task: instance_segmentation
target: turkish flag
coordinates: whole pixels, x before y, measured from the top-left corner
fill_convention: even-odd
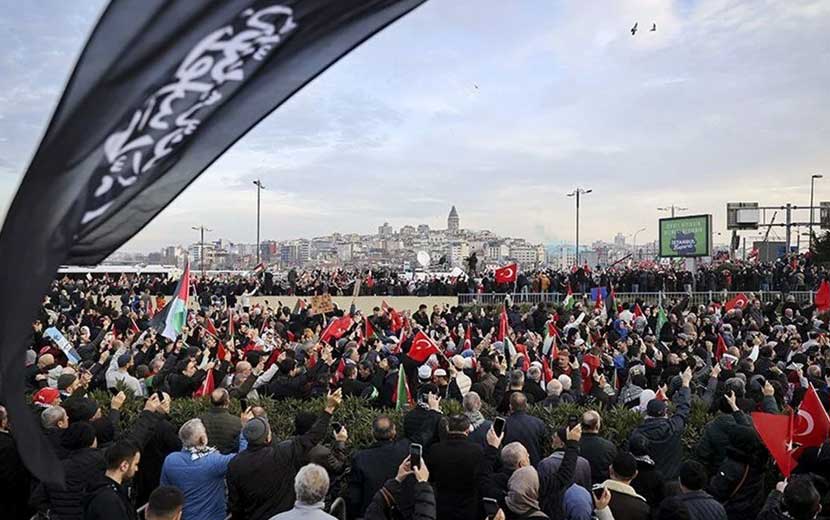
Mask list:
[[[723,355],[727,353],[727,346],[722,334],[719,334],[717,344],[715,355],[716,361],[720,361]]]
[[[498,340],[502,342],[507,335],[508,323],[508,317],[507,313],[506,308],[503,307],[499,317],[499,323]]]
[[[819,312],[825,312],[830,310],[830,284],[827,280],[823,280],[815,294],[814,301],[816,307]]]
[[[346,315],[345,316],[332,320],[330,323],[322,333],[320,339],[321,342],[325,342],[330,338],[340,339],[353,324],[352,316]]]
[[[770,454],[776,462],[784,477],[788,477],[795,465],[791,450],[791,446],[793,435],[793,415],[783,415],[755,412],[751,414],[754,426]]]
[[[725,303],[724,307],[727,312],[737,307],[741,309],[745,308],[748,304],[748,298],[744,293],[740,293]]]
[[[510,283],[514,283],[517,279],[518,265],[514,263],[500,268],[495,271],[495,280],[497,284]]]
[[[583,393],[587,394],[591,391],[593,384],[593,374],[601,365],[601,361],[598,356],[588,353],[590,354],[585,354],[581,368],[581,374],[583,381]]]
[[[830,430],[830,419],[819,398],[814,387],[810,385],[799,408],[795,419],[794,434],[794,441],[806,447],[816,447],[821,446],[828,437]]]
[[[430,355],[440,353],[438,346],[422,331],[419,330],[413,339],[408,355],[412,359],[422,364]]]

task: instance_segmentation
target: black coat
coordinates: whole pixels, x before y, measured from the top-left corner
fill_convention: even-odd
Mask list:
[[[136,504],[141,505],[147,503],[150,494],[159,484],[163,464],[167,455],[181,450],[182,446],[181,441],[178,436],[177,430],[166,416],[156,423],[153,433],[142,450],[141,455],[139,470],[134,479],[136,490]]]
[[[83,518],[82,499],[90,483],[100,481],[106,469],[106,464],[103,454],[98,448],[81,448],[72,452],[62,462],[65,474],[65,488],[56,485],[40,483],[35,490],[32,500],[39,511],[49,510],[51,515],[62,520],[79,519]]]
[[[581,436],[580,447],[580,455],[588,461],[591,467],[591,472],[592,484],[601,483],[609,478],[609,468],[617,455],[617,448],[612,442],[602,437],[596,433],[586,432]]]
[[[668,479],[673,479],[677,478],[679,470],[683,457],[683,448],[681,438],[686,426],[690,410],[690,388],[683,387],[675,393],[673,400],[676,406],[676,410],[673,416],[669,418],[648,418],[639,426],[635,429],[631,436],[644,436],[649,442],[649,455],[655,463],[657,469]]]
[[[483,450],[481,446],[467,439],[466,435],[450,433],[446,440],[433,445],[426,457],[427,466],[435,489],[438,518],[450,518],[460,520],[477,520],[483,517],[479,511],[480,505],[477,482],[479,482],[483,456]]]
[[[223,454],[238,453],[239,445],[239,435],[242,428],[240,417],[230,414],[227,408],[212,407],[198,417],[203,421],[207,433],[209,445],[216,447],[219,452]]]
[[[527,450],[529,454],[531,465],[536,466],[542,458],[544,447],[549,441],[545,424],[539,419],[524,412],[517,412],[506,418],[505,431],[505,435],[503,441],[503,446],[516,441],[521,443]]]
[[[234,518],[243,518],[249,520],[266,520],[277,514],[292,509],[295,500],[294,481],[296,474],[308,458],[308,452],[321,441],[329,430],[331,415],[324,412],[319,417],[310,430],[302,436],[296,436],[275,445],[249,445],[247,449],[239,454],[229,463],[227,475],[228,499],[228,507]]]
[[[404,431],[404,435],[410,442],[421,444],[425,452],[429,449],[430,445],[439,440],[439,435],[441,431],[441,426],[444,421],[443,415],[437,411],[425,409],[417,405],[416,408],[408,412],[404,417],[403,425]]]
[[[437,519],[435,497],[432,487],[427,482],[416,482],[412,484],[414,477],[409,476],[402,485],[392,478],[383,485],[385,493],[377,492],[365,512],[364,520],[394,520],[398,518],[392,512],[393,507],[398,510],[404,520],[433,520]]]
[[[727,515],[723,506],[709,494],[704,491],[691,491],[677,496],[678,500],[685,504],[689,511],[690,517],[696,520],[727,520]]]
[[[348,497],[350,517],[355,518],[360,517],[366,510],[375,495],[385,482],[395,477],[399,466],[404,459],[408,456],[410,443],[406,439],[398,441],[387,441],[377,442],[368,448],[355,452],[352,458],[351,467],[348,479]]]
[[[655,468],[653,461],[647,460],[638,460],[637,465],[638,473],[635,479],[630,484],[640,496],[646,498],[647,502],[655,507],[662,502],[666,495],[665,484],[665,479],[661,473]]]
[[[130,501],[127,493],[123,486],[103,475],[92,483],[83,499],[84,520],[138,520],[138,515],[134,506]]]
[[[0,516],[4,518],[28,518],[30,510],[28,504],[29,498],[31,477],[20,459],[15,441],[10,433],[0,432],[0,503],[2,507]]]

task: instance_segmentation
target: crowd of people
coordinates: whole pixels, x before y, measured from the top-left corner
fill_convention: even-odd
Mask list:
[[[819,519],[830,496],[830,448],[827,443],[803,449],[791,477],[770,480],[777,471],[753,424],[751,412],[783,413],[797,409],[809,389],[816,389],[825,411],[828,407],[828,314],[789,299],[764,303],[750,296],[749,304],[727,310],[717,302],[692,308],[684,298],[662,309],[636,301],[523,308],[509,301],[492,309],[422,305],[412,311],[384,305],[364,313],[354,307],[316,316],[300,298],[294,308],[252,305],[250,297],[264,281],[247,281],[239,298],[201,298],[226,282],[197,279],[184,326],[169,340],[151,319],[157,294],[173,291],[144,278],[125,283],[102,280],[57,280],[33,327],[25,374],[34,410],[66,473],[64,487],[36,481],[22,465],[16,450],[14,421],[0,405],[0,496],[4,518],[101,519],[271,519],[324,519],[335,496],[345,499],[347,519],[618,519]],[[324,399],[323,413],[299,412],[294,419],[294,436],[276,439],[263,399]],[[374,410],[371,446],[350,447],[348,421],[332,424],[343,397],[360,400]],[[643,417],[623,442],[611,442],[603,420],[622,407]],[[548,424],[528,412],[531,405],[553,408],[575,403],[586,410],[563,424]],[[210,410],[176,425],[169,416],[173,399],[209,399]],[[693,406],[702,406],[711,417],[694,446],[682,445]],[[134,421],[122,421],[121,410],[128,399],[142,399],[144,409]],[[441,402],[456,400],[464,413],[444,415]],[[104,410],[93,396],[97,389],[113,393]],[[75,350],[67,351],[54,340],[53,328],[59,330]],[[400,424],[387,415],[395,407],[407,409]],[[228,411],[235,399],[243,405],[239,416]],[[797,269],[817,273],[807,260]]]
[[[574,293],[589,293],[592,288],[614,286],[618,292],[763,291],[789,292],[814,290],[826,273],[824,268],[813,263],[809,254],[782,258],[772,263],[732,260],[700,265],[695,271],[688,271],[684,265],[629,261],[607,268],[584,266],[567,269],[549,268],[519,269],[516,283],[497,283],[494,268],[479,269],[467,265],[467,272],[418,275],[383,268],[370,270],[348,269],[296,269],[275,273],[267,271],[262,275],[217,274],[200,277],[198,284],[198,297],[203,305],[218,300],[230,300],[232,305],[251,296],[310,296],[324,294],[335,296],[350,296],[355,294],[363,296],[455,296],[460,294],[521,292],[540,293],[566,293],[569,287]],[[125,304],[146,301],[171,292],[176,283],[175,279],[156,274],[96,275],[88,278],[80,275],[64,278],[66,294],[58,293],[54,301],[67,306],[87,297],[100,295],[123,296]]]

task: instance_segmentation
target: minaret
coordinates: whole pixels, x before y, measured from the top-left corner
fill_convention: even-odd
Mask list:
[[[459,217],[456,209],[454,205],[453,205],[449,214],[447,222],[447,226],[448,232],[458,232],[460,225]]]

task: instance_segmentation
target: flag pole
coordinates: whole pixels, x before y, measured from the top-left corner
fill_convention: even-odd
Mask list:
[[[513,297],[516,297],[517,291],[518,274],[520,266],[520,265],[517,261],[516,266],[516,271],[514,281]]]
[[[789,421],[788,436],[789,436],[787,460],[787,474],[786,478],[788,478],[791,473],[792,469],[792,458],[791,453],[793,448],[794,428],[794,415],[791,410],[789,416]]]

